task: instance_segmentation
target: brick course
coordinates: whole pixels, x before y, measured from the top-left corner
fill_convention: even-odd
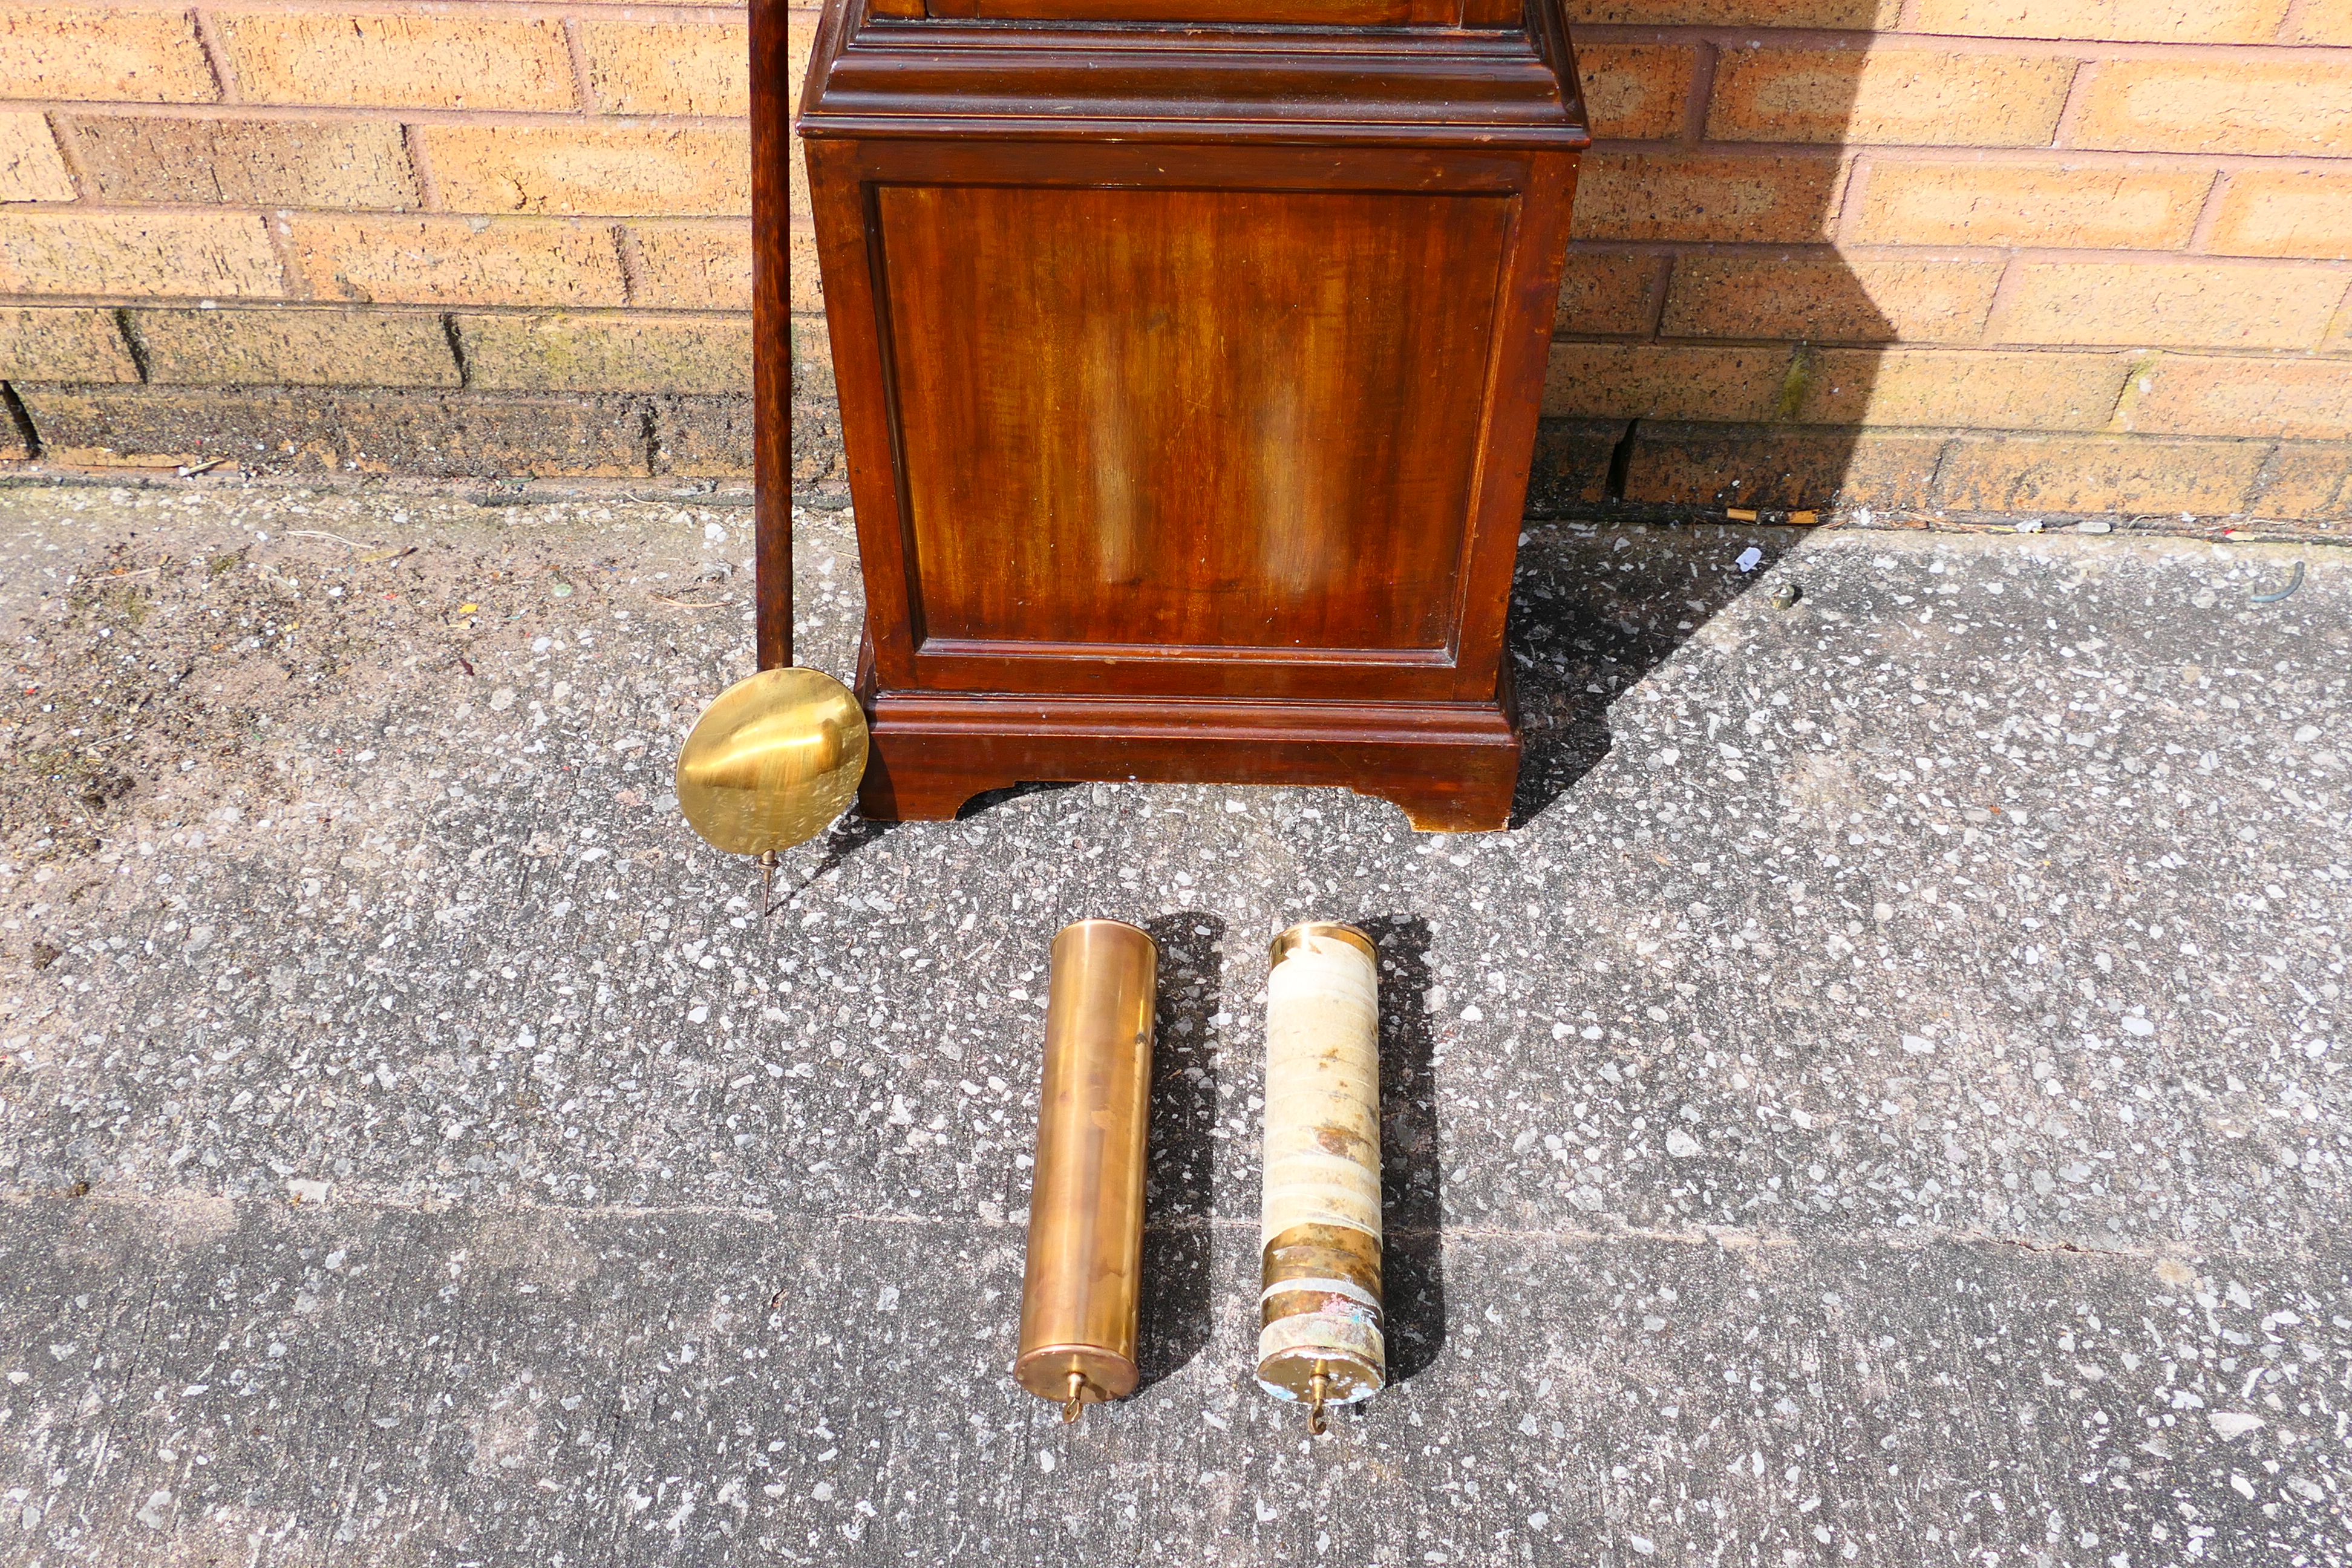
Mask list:
[[[212,204],[256,207],[415,208],[422,197],[398,122],[173,118],[152,116],[75,116],[67,135],[96,199],[110,204]]]
[[[0,290],[25,295],[105,295],[177,298],[205,296],[260,299],[282,297],[286,281],[262,218],[255,214],[115,213],[0,210]]]
[[[2291,0],[1921,0],[1912,24],[1921,33],[2182,44],[2260,44],[2273,41],[2290,8]]]
[[[580,106],[563,26],[559,19],[404,13],[339,15],[329,12],[272,12],[256,15],[222,14],[216,20],[242,100],[252,103],[561,111]]]
[[[142,349],[152,384],[178,385],[302,385],[456,387],[461,380],[447,331],[438,316],[323,309],[266,311],[206,310],[128,311],[130,328]]]
[[[2352,166],[2339,170],[2320,168],[2236,170],[2224,174],[2217,217],[2208,239],[2208,247],[2220,254],[2352,260],[2352,223],[2345,216],[2352,211]]]
[[[297,216],[284,226],[308,292],[315,299],[380,303],[506,303],[548,307],[625,304],[627,300],[614,231],[609,225],[559,220],[499,220],[457,216]]]
[[[2257,267],[2218,262],[2026,262],[2012,268],[2013,298],[1992,331],[2004,342],[2047,344],[2090,343],[2286,349],[2315,348],[2352,284],[2352,270],[2328,266]]]
[[[2315,55],[2290,60],[2238,59],[2224,66],[2210,60],[2126,59],[2094,66],[2077,113],[2074,144],[2087,148],[2202,153],[2352,155],[2352,59],[2329,59]]]
[[[537,315],[458,315],[451,318],[463,346],[470,385],[487,389],[543,391],[654,391],[691,394],[750,394],[751,364],[750,322],[743,318]]]
[[[744,29],[721,24],[647,24],[590,22],[581,27],[589,60],[589,79],[600,110],[614,114],[743,117],[749,108],[749,68]]]
[[[0,96],[7,99],[205,104],[219,98],[217,84],[203,51],[192,16],[187,10],[96,5],[17,5],[0,7]]]
[[[747,141],[734,131],[650,127],[624,129],[489,125],[425,127],[423,141],[443,205],[453,211],[504,214],[641,216],[748,216],[751,169]]]
[[[1532,507],[1600,503],[1616,455],[1625,499],[1675,504],[2179,511],[2335,521],[2352,499],[2352,2],[2314,0],[1570,0],[1594,131],[1558,308]],[[727,8],[512,2],[495,5],[74,0],[0,6],[0,370],[52,458],[150,463],[203,454],[267,466],[492,472],[744,473],[750,459],[746,29]],[[806,484],[842,482],[822,300],[795,163],[796,468]],[[793,50],[804,62],[815,16],[798,12]]]
[[[1600,42],[1580,52],[1580,65],[1592,134],[1602,139],[1649,140],[1672,139],[1681,127],[1700,51],[1688,45]]]
[[[66,382],[124,382],[140,380],[138,367],[123,339],[116,311],[91,308],[0,308],[0,381],[35,380]]]
[[[2003,269],[1998,261],[1963,258],[1905,257],[1843,258],[1830,254],[1689,255],[1675,259],[1662,331],[1668,338],[1787,339],[1816,343],[1969,342],[1979,338]]]
[[[1726,50],[1717,68],[1705,135],[1717,141],[1961,146],[2037,146],[2046,144],[2062,113],[2077,65],[2069,58],[1874,49],[1793,50],[1756,47]]]
[[[1851,237],[1866,244],[2059,247],[2097,249],[2181,249],[2191,240],[2202,200],[2216,177],[2210,170],[2193,167],[2079,165],[2063,163],[1985,163],[1876,159],[1868,167]]]

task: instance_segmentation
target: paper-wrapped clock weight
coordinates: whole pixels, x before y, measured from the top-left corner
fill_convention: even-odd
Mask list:
[[[1321,1432],[1325,1405],[1362,1401],[1383,1387],[1386,1378],[1382,1306],[1378,992],[1376,946],[1362,931],[1342,924],[1311,921],[1288,930],[1274,941],[1268,997],[1258,1381],[1270,1394],[1308,1405],[1310,1431]]]

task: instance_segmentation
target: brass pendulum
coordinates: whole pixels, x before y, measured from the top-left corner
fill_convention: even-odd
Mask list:
[[[721,692],[701,713],[677,760],[676,790],[682,815],[695,832],[720,851],[766,857],[814,837],[847,809],[856,795],[869,750],[866,719],[857,699],[839,681],[817,669],[793,666],[790,353],[788,335],[777,338],[778,353],[755,354],[756,650],[761,669]],[[776,171],[755,182],[753,206],[755,288],[763,300],[791,297],[787,188],[780,166],[787,154],[781,146],[754,153],[753,167]],[[752,9],[753,53],[776,69],[753,71],[754,98],[779,88],[788,47],[783,5],[763,0]]]

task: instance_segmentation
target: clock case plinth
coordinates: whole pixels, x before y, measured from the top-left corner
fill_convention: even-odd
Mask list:
[[[1340,785],[1394,801],[1424,830],[1507,826],[1520,753],[1503,635],[1579,154],[1589,140],[1558,0],[1506,12],[1492,0],[833,0],[817,34],[799,118],[866,593],[867,622],[856,683],[873,747],[860,806],[872,818],[947,818],[974,794],[1022,782],[1101,780]],[[754,162],[780,152],[788,88],[754,60]],[[790,324],[782,289],[757,289],[754,329],[763,354],[780,357]],[[770,431],[782,377],[761,375],[758,424]],[[762,220],[762,257],[790,235]]]

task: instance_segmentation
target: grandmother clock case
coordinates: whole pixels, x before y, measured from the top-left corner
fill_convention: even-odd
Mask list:
[[[973,794],[1024,781],[1127,780],[1344,785],[1402,805],[1418,829],[1472,830],[1507,826],[1519,752],[1503,637],[1579,153],[1589,142],[1557,0],[832,0],[823,16],[801,105],[814,216],[868,605],[856,689],[872,727],[861,808],[872,818],[948,818]],[[786,93],[772,79],[757,83],[758,157],[777,156]],[[759,341],[781,347],[787,300],[762,287]],[[782,423],[781,375],[762,375],[761,438]],[[761,224],[763,249],[787,243],[781,225]]]

